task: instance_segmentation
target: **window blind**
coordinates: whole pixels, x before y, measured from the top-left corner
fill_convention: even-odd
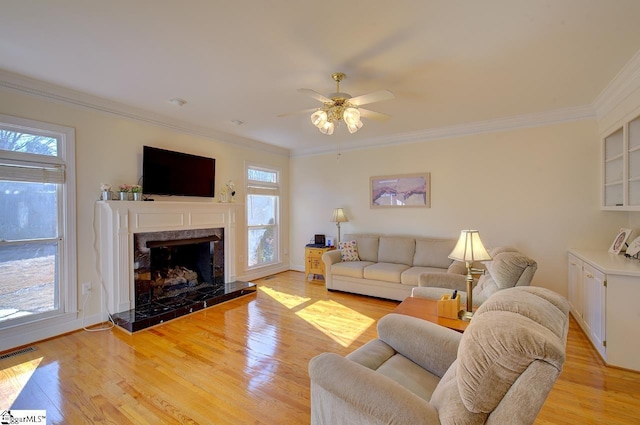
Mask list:
[[[23,164],[19,165],[15,164],[0,164],[0,180],[9,181],[46,183],[59,184],[64,183],[65,179],[64,166],[60,165],[27,165]]]
[[[250,195],[261,195],[274,196],[278,196],[280,195],[278,187],[255,186],[248,186],[247,189],[247,193]]]

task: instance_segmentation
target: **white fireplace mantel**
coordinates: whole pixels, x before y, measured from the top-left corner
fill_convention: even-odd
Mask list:
[[[133,234],[140,233],[197,229],[224,228],[225,272],[225,283],[235,281],[235,248],[232,243],[236,240],[235,218],[237,205],[228,203],[157,201],[153,202],[129,201],[98,201],[99,245],[99,256],[100,272],[106,293],[108,309],[110,313],[119,313],[134,308],[134,275],[133,252]]]

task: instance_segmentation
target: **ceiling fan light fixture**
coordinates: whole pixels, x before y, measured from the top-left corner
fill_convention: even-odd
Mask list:
[[[327,118],[327,113],[323,110],[318,110],[311,115],[311,121],[313,125],[320,129],[325,126],[327,122],[328,116]]]
[[[344,73],[338,72],[331,75],[332,79],[336,82],[336,92],[326,96],[310,89],[298,89],[298,91],[304,93],[321,102],[323,106],[319,108],[306,109],[301,111],[296,112],[293,114],[312,112],[310,118],[313,125],[322,133],[330,136],[339,125],[341,121],[344,121],[345,125],[350,133],[354,133],[363,127],[362,116],[374,119],[381,120],[389,117],[388,115],[382,114],[366,109],[358,109],[363,105],[393,98],[394,94],[387,90],[381,90],[367,94],[358,96],[354,98],[349,94],[340,91],[340,83],[346,76]],[[281,116],[292,115],[290,114],[282,114]]]

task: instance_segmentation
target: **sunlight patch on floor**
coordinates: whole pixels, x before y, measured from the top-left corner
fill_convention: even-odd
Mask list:
[[[321,300],[295,313],[300,317],[344,347],[348,347],[371,326],[375,323],[375,320],[332,300]]]
[[[283,292],[278,291],[272,288],[265,286],[260,286],[258,289],[282,304],[287,308],[292,309],[311,300],[307,297],[302,297],[295,295]]]
[[[13,405],[15,401],[25,387],[43,359],[43,357],[38,358],[12,366],[0,370],[0,407],[6,409]]]

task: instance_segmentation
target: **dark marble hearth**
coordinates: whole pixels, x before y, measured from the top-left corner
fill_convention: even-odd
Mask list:
[[[249,282],[236,281],[231,283],[222,284],[215,286],[201,288],[195,291],[173,297],[167,298],[136,306],[135,309],[113,315],[115,324],[130,332],[135,332],[196,311],[248,294],[255,293],[256,285]]]

